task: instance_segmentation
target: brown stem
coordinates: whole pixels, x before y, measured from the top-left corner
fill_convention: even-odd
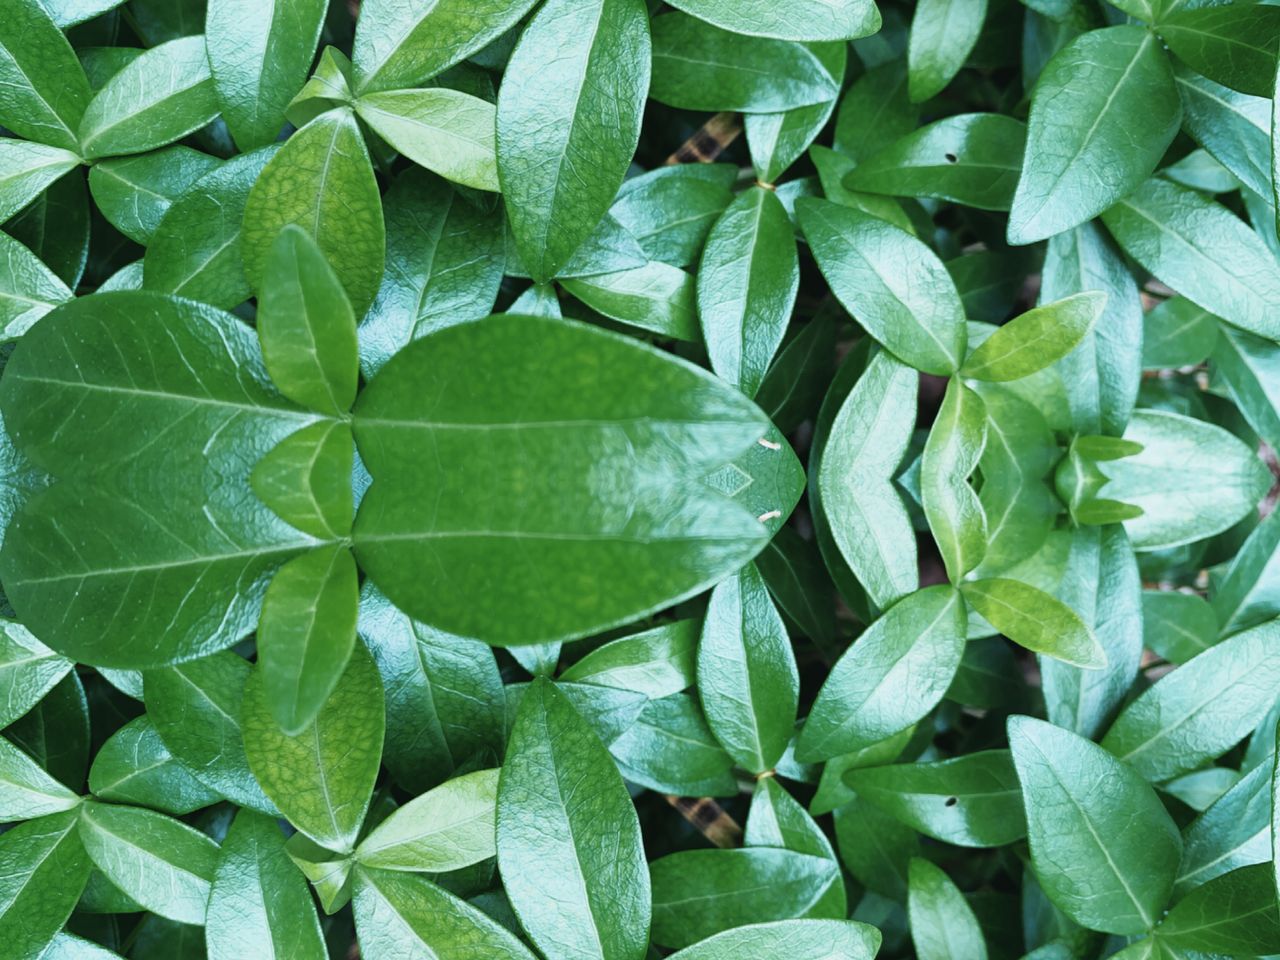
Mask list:
[[[714,845],[723,848],[735,848],[742,845],[743,835],[742,827],[712,798],[694,798],[665,795],[665,800]]]
[[[743,126],[738,114],[723,112],[713,116],[666,160],[666,165],[694,162],[711,163],[743,132]]]

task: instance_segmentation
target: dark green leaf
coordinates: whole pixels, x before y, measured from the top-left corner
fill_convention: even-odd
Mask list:
[[[916,858],[911,861],[909,871],[908,907],[912,938],[918,960],[986,960],[987,952],[983,934],[972,909],[961,892],[943,870],[927,860]]]
[[[1244,956],[1271,954],[1280,948],[1280,911],[1277,907],[1274,867],[1270,864],[1260,864],[1241,868],[1219,876],[1193,891],[1175,905],[1156,930],[1157,939],[1173,948]]]
[[[97,753],[89,774],[89,788],[96,798],[119,803],[130,803],[176,815],[183,815],[218,802],[220,795],[206,786],[171,754],[147,716],[141,716],[123,726],[110,737]]]
[[[799,0],[784,11],[765,0],[676,0],[671,6],[729,31],[747,35],[809,41],[849,40],[875,33],[881,25],[880,15],[871,0]]]
[[[69,917],[87,881],[91,867],[77,831],[78,813],[69,811],[24,822],[0,836],[0,932],[6,949],[18,957],[40,957]]]
[[[88,81],[71,45],[42,5],[25,0],[5,0],[0,9],[0,108],[0,123],[22,137],[69,150],[78,150],[76,132],[91,96]]]
[[[217,158],[185,146],[174,146],[135,156],[105,160],[91,167],[88,180],[94,201],[102,214],[120,231],[140,244],[148,244],[166,213],[177,199],[192,185],[222,164]]]
[[[638,242],[648,257],[679,267],[689,266],[695,261],[712,226],[733,198],[729,190],[735,180],[736,170],[728,164],[680,164],[656,169],[624,181],[609,212]]]
[[[1195,594],[1164,590],[1154,591],[1149,590],[1142,593],[1143,631],[1143,645],[1174,664],[1184,663],[1213,645],[1217,640],[1219,626],[1215,609],[1202,597]]]
[[[34,819],[76,808],[80,801],[79,797],[51,776],[29,756],[8,740],[0,737],[0,821],[11,822]]]
[[[1150,369],[1163,369],[1199,365],[1212,353],[1218,340],[1219,323],[1212,314],[1183,297],[1170,297],[1145,314],[1142,353],[1143,367]]]
[[[1210,7],[1178,10],[1161,19],[1157,29],[1175,55],[1210,79],[1244,93],[1270,98],[1273,94],[1280,37],[1280,11],[1259,5],[1232,5],[1228,7]]]
[[[880,943],[881,933],[869,924],[838,920],[797,919],[777,921],[770,923],[753,923],[726,931],[699,942],[673,955],[673,960],[735,960],[745,956],[759,957],[784,955],[792,960],[873,960]]]
[[[911,26],[908,48],[908,80],[910,99],[914,102],[923,102],[940,93],[950,82],[967,60],[980,35],[987,12],[987,0],[922,0],[916,6]]]

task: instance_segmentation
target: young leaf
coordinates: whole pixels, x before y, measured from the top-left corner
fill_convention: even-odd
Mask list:
[[[75,808],[80,802],[79,797],[51,776],[29,756],[6,739],[0,737],[0,821],[7,823],[35,819]]]
[[[99,749],[89,773],[89,788],[96,798],[113,802],[134,804],[174,815],[183,815],[214,804],[221,799],[219,794],[202,783],[170,753],[148,717],[144,714],[117,730]]]
[[[757,186],[739,195],[718,219],[709,234],[697,274],[698,311],[712,369],[726,381],[739,387],[749,398],[755,395],[789,324],[800,280],[792,226],[780,201],[771,190]]]
[[[1103,221],[1124,250],[1150,272],[1201,307],[1225,321],[1243,329],[1272,339],[1280,335],[1280,322],[1276,319],[1274,304],[1280,301],[1280,264],[1258,236],[1228,210],[1194,190],[1156,178],[1148,181],[1103,214]]]
[[[1031,243],[1075,227],[1112,206],[1148,178],[1178,130],[1182,112],[1171,68],[1154,35],[1138,25],[1125,25],[1090,31],[1071,42],[1047,64],[1033,90],[1025,162],[1010,213],[1008,236],[1012,244]]]
[[[393,147],[414,162],[454,182],[486,191],[499,191],[495,141],[495,107],[489,102],[462,92],[445,88],[417,89],[365,94],[355,104],[358,115]]]
[[[962,362],[966,335],[963,310],[953,283],[941,262],[928,247],[903,230],[866,213],[824,201],[808,198],[797,203],[797,218],[819,266],[837,298],[874,337],[904,361],[925,372],[943,375],[953,373]]]
[[[927,587],[897,602],[864,632],[834,666],[817,697],[801,733],[795,753],[803,761],[824,760],[853,751],[885,739],[918,721],[937,704],[950,684],[961,658],[965,639],[964,606],[958,592],[947,586]]]
[[[916,858],[909,863],[908,911],[912,938],[918,960],[986,960],[987,950],[981,929],[971,907],[963,895],[943,870],[927,860]]]
[[[670,960],[734,960],[746,956],[785,956],[793,960],[873,960],[881,942],[880,931],[868,924],[851,921],[823,919],[795,919],[763,923],[752,923],[719,933],[673,954]]]
[[[242,245],[245,272],[253,289],[261,292],[267,280],[270,254],[282,228],[294,223],[306,229],[342,283],[357,319],[363,315],[375,297],[384,268],[385,236],[381,199],[370,158],[352,111],[344,108],[322,114],[292,135],[269,162],[253,184],[245,210]]]
[[[536,281],[551,279],[587,237],[610,206],[635,151],[650,74],[649,20],[642,0],[548,0],[531,19],[508,63],[497,104],[497,154],[498,172],[508,216],[523,261]]]
[[[332,541],[350,536],[353,520],[352,470],[354,455],[354,442],[349,424],[341,421],[322,421],[303,428],[283,440],[255,465],[250,475],[250,484],[255,495],[283,519],[296,528],[319,539]]]
[[[1009,753],[993,750],[965,754],[947,760],[852,768],[842,777],[858,796],[916,830],[944,842],[967,847],[999,847],[1017,841],[1027,834],[1021,792]]]
[[[534,956],[511,932],[479,910],[422,878],[406,874],[358,867],[355,872],[354,912],[361,953],[366,960],[404,960],[408,958],[448,957],[452,960],[534,960]]]
[[[172,203],[154,230],[143,263],[143,285],[146,289],[167,292],[230,309],[244,302],[252,294],[244,267],[241,238],[244,215],[251,188],[278,148],[271,146],[232,158],[202,177]]]
[[[1123,711],[1102,740],[1102,745],[1147,779],[1157,783],[1193,770],[1223,753],[1254,729],[1280,694],[1280,668],[1269,654],[1280,636],[1280,622],[1272,621],[1226,639],[1195,657],[1148,689]]]
[[[949,580],[955,585],[982,561],[988,538],[987,520],[979,498],[967,479],[978,465],[987,438],[987,422],[985,406],[980,396],[956,377],[949,382],[943,402],[926,441],[920,467],[920,496],[929,527],[941,552]]]
[[[757,775],[773,768],[781,758],[794,729],[799,689],[799,675],[786,629],[769,596],[762,577],[751,563],[736,575],[721,582],[710,596],[697,656],[698,691],[712,731],[733,759]]]
[[[252,668],[241,656],[229,651],[208,657],[144,672],[144,695],[148,715],[167,749],[202,782],[232,802],[273,816],[279,813],[263,793],[249,769],[240,723],[242,694]]]
[[[468,866],[495,855],[495,815],[499,771],[491,768],[452,779],[402,806],[369,834],[357,847],[356,858],[363,866],[387,870],[442,873]]]
[[[562,953],[602,960],[640,960],[646,951],[650,913],[650,887],[636,813],[623,783],[605,749],[565,697],[547,679],[537,679],[524,696],[509,742],[498,788],[497,811],[497,855],[505,889],[524,930],[537,945]]]
[[[41,3],[32,3],[27,0],[5,0],[0,6],[0,106],[0,123],[21,137],[68,150],[78,150],[76,131],[91,97],[88,81],[72,46]]]
[[[259,291],[258,333],[267,370],[283,394],[301,405],[331,415],[345,413],[355,400],[358,377],[358,366],[355,318],[338,277],[314,240],[303,228],[290,224],[283,229],[269,251],[264,278]]]
[[[88,802],[80,808],[79,834],[85,850],[97,868],[117,887],[145,909],[177,922],[200,925],[205,921],[206,906],[218,859],[218,846],[210,838],[177,820],[150,810]]]
[[[248,763],[263,790],[293,826],[320,845],[339,852],[351,852],[368,807],[379,767],[385,723],[381,681],[371,657],[361,644],[356,644],[344,674],[309,726],[295,737],[281,732],[270,709],[263,668],[254,669],[245,687],[241,719]]]
[[[257,633],[258,654],[264,688],[272,714],[283,733],[298,737],[314,720],[344,673],[355,640],[359,590],[357,569],[349,548],[337,546],[309,551],[289,561],[278,570],[266,591]]]
[[[1009,740],[1024,797],[1032,862],[1038,882],[1053,904],[1082,926],[1111,933],[1136,934],[1151,930],[1168,900],[1182,848],[1180,834],[1151,787],[1129,767],[1087,740],[1038,720],[1017,715],[1009,719]]]
[[[852,40],[875,33],[882,23],[879,12],[870,0],[799,0],[784,11],[765,0],[677,0],[670,6],[729,31],[752,36],[771,37],[788,40],[815,41]]]
[[[677,11],[657,17],[653,23],[653,85],[649,95],[660,103],[686,110],[772,113],[829,101],[838,94],[838,85],[815,54],[804,45],[785,40],[754,37],[726,30]]]
[[[1066,355],[1084,339],[1102,314],[1107,302],[1106,292],[1094,291],[1074,295],[1053,303],[1044,304],[1022,314],[999,328],[969,355],[961,370],[962,376],[988,381],[1007,381],[1020,379],[1048,366]]]
[[[852,190],[903,196],[936,198],[988,210],[1009,210],[1020,170],[1026,137],[1026,124],[1004,115],[992,113],[972,113],[942,119],[902,137],[858,165],[844,178],[844,185]]]
[[[1161,19],[1157,31],[1177,57],[1210,79],[1244,93],[1268,98],[1273,95],[1280,35],[1280,12],[1263,6],[1235,5],[1221,8],[1180,9]]]
[[[388,597],[410,615],[445,630],[502,645],[568,639],[629,621],[704,589],[751,559],[764,545],[765,529],[755,515],[699,481],[750,448],[769,430],[762,414],[739,393],[710,375],[627,338],[564,321],[498,314],[483,321],[442,330],[401,352],[361,394],[354,421],[358,447],[374,481],[357,516],[355,540],[361,566]],[[488,583],[493,562],[502,563],[508,600],[499,605],[474,605],[466,582],[473,575]],[[575,584],[573,604],[543,590],[549,576]],[[442,593],[420,575],[421,569],[451,570],[451,589]],[[473,505],[479,496],[493,508],[477,531]],[[618,392],[609,385],[619,382],[647,383],[646,389]],[[423,495],[437,503],[432,517],[417,508]],[[428,418],[420,402],[424,390],[436,400]],[[465,383],[451,374],[463,363],[472,373]],[[525,444],[520,458],[509,456],[511,443]]]
[[[244,152],[274,142],[284,124],[286,109],[303,84],[313,60],[323,24],[326,6],[324,0],[274,0],[265,12],[255,0],[209,0],[205,28],[208,57],[220,112],[239,148]]]
[[[1091,630],[1071,608],[1035,587],[1013,579],[987,579],[965,582],[961,587],[965,601],[1002,633],[1021,646],[1085,669],[1101,669],[1107,665],[1107,656]]]
[[[1259,864],[1241,868],[1217,877],[1192,891],[1176,904],[1156,929],[1156,935],[1161,941],[1178,950],[1200,951],[1241,956],[1273,954],[1280,946],[1280,913],[1277,909],[1275,874],[1273,864]]]
[[[654,895],[652,937],[655,943],[675,948],[685,947],[746,923],[756,923],[800,917],[822,895],[839,871],[837,865],[829,859],[778,848],[763,847],[732,850],[717,849],[684,851],[665,856],[650,865]]]
[[[535,4],[537,0],[440,0],[432,4],[407,10],[399,0],[370,0],[362,6],[356,29],[352,60],[359,94],[419,86],[489,44],[513,27]]]
[[[79,148],[87,159],[144,152],[174,142],[210,122],[219,113],[203,36],[194,36],[170,41],[145,52],[112,77],[88,104],[78,129]]]
[[[956,75],[970,55],[980,35],[987,12],[987,0],[923,0],[916,7],[912,20],[907,51],[909,96],[912,102],[919,103],[930,99],[942,91]]]
[[[21,957],[40,957],[70,916],[87,882],[92,866],[80,841],[77,812],[69,811],[24,822],[0,836],[0,932],[6,949]]]

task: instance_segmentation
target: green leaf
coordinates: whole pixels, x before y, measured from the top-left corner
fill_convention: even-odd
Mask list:
[[[793,960],[873,960],[881,941],[880,931],[868,924],[842,920],[820,919],[796,919],[764,923],[753,923],[722,932],[673,954],[671,960],[736,960],[741,957],[785,956]]]
[[[1006,381],[1020,379],[1048,366],[1070,353],[1088,334],[1104,311],[1107,301],[1106,292],[1091,291],[1039,306],[1020,315],[999,328],[969,355],[960,372],[964,376],[987,381]]]
[[[1241,868],[1217,877],[1192,891],[1176,904],[1156,929],[1156,937],[1171,948],[1245,956],[1271,954],[1280,948],[1280,913],[1277,909],[1274,869],[1271,864],[1259,864]]]
[[[269,960],[322,960],[327,956],[314,906],[305,883],[285,851],[285,839],[277,823],[270,818],[249,810],[238,811],[222,845],[211,889],[205,923],[209,960],[235,960],[249,955]]]
[[[1267,340],[1223,324],[1211,357],[1215,375],[1252,428],[1270,444],[1280,442],[1280,393],[1277,389],[1280,385],[1280,346],[1275,341]]]
[[[985,210],[1009,210],[1020,170],[1027,129],[1020,121],[996,113],[972,113],[941,119],[893,142],[853,169],[843,182],[849,189],[889,195],[937,198]]]
[[[607,752],[571,704],[547,679],[537,679],[524,696],[509,742],[498,788],[497,811],[497,856],[506,892],[525,932],[536,945],[562,953],[610,960],[642,957],[647,946],[650,914],[650,889],[638,821],[631,799]]]
[[[765,0],[677,0],[670,6],[726,30],[745,35],[804,41],[823,41],[850,40],[874,34],[881,26],[880,14],[871,0],[799,0],[783,11]]]
[[[697,315],[695,279],[683,270],[658,261],[653,261],[643,267],[585,277],[560,280],[564,289],[591,308],[611,319],[667,337],[688,341],[698,341],[700,337]]]
[[[117,730],[99,749],[89,773],[89,789],[98,799],[147,807],[175,815],[183,815],[218,802],[222,798],[198,779],[170,753],[148,717],[144,714]]]
[[[966,847],[1000,847],[1019,840],[1027,834],[1021,792],[1008,751],[989,750],[965,754],[947,760],[854,768],[845,773],[844,780],[858,796],[916,830],[940,841]]]
[[[693,685],[695,678],[695,657],[699,636],[699,622],[688,618],[614,640],[590,652],[561,673],[560,680],[610,686],[640,692],[655,700],[677,693]]]
[[[263,281],[259,291],[258,333],[267,370],[282,393],[299,404],[322,413],[342,415],[355,401],[358,378],[356,321],[339,279],[313,238],[301,227],[291,224],[283,229],[268,254]]]
[[[1182,112],[1171,68],[1154,35],[1138,25],[1125,25],[1090,31],[1071,42],[1044,68],[1032,94],[1024,168],[1012,204],[1008,233],[1010,243],[1025,244],[1068,230],[1103,212],[1137,188],[1151,173],[1178,130]]]
[[[563,321],[500,314],[479,322],[444,329],[402,351],[362,393],[354,417],[358,447],[374,481],[357,516],[355,540],[361,566],[388,597],[410,615],[445,630],[505,646],[587,635],[626,622],[701,591],[753,557],[764,545],[765,529],[755,515],[700,483],[708,473],[749,449],[770,429],[762,414],[739,393],[706,373],[622,336]],[[509,600],[500,605],[474,605],[470,576],[488,581],[494,562],[502,564]],[[452,585],[443,594],[419,574],[422,569],[448,569]],[[418,506],[425,495],[437,504],[432,516],[424,516]],[[619,394],[610,384],[629,381],[643,387]],[[483,526],[478,528],[473,503],[487,503]],[[424,392],[436,399],[428,419],[420,402]],[[464,383],[451,374],[463,363],[471,373]],[[509,443],[522,443],[522,456],[510,457]]]
[[[905,362],[925,372],[943,375],[953,373],[962,362],[966,335],[962,304],[946,269],[929,248],[902,229],[863,212],[824,201],[806,199],[796,203],[799,222],[819,266],[837,298],[876,339]]]
[[[647,12],[641,0],[548,0],[525,28],[507,66],[497,105],[497,166],[508,217],[523,262],[535,280],[546,281],[557,274],[607,211],[635,153],[650,75],[650,49]]]
[[[245,687],[241,718],[248,763],[263,790],[293,826],[320,845],[339,852],[351,852],[368,807],[379,767],[385,723],[382,684],[372,659],[361,644],[356,644],[344,673],[312,722],[297,736],[288,735],[279,729],[271,711],[263,668],[254,669]]]
[[[790,919],[803,915],[830,885],[839,868],[829,859],[778,848],[759,847],[739,850],[717,849],[691,850],[670,854],[649,864],[654,892],[652,941],[673,948],[685,947],[730,929],[753,923]]]
[[[354,515],[352,484],[354,446],[350,425],[340,421],[322,421],[303,428],[283,440],[255,465],[250,476],[250,484],[255,495],[284,520],[305,533],[323,540],[336,540],[350,535]]]
[[[687,267],[695,261],[712,226],[733,199],[729,189],[735,181],[736,170],[728,164],[679,164],[657,168],[624,181],[608,212],[637,240],[647,257],[678,267]]]
[[[440,783],[478,756],[498,755],[504,739],[502,680],[491,649],[478,641],[448,634],[409,619],[366,581],[362,595],[358,633],[378,664],[386,697],[386,735],[383,760],[399,785],[416,794]]]
[[[757,569],[749,563],[737,574],[719,583],[710,596],[697,655],[698,691],[712,732],[738,764],[758,775],[773,768],[781,758],[794,729],[799,691],[799,676],[787,632]]]
[[[4,0],[0,8],[0,119],[1,124],[23,138],[70,150],[78,149],[76,131],[91,97],[88,81],[71,45],[42,5],[24,0]]]
[[[1244,93],[1270,98],[1273,94],[1277,62],[1277,50],[1280,46],[1280,12],[1262,6],[1234,5],[1230,7],[1212,7],[1178,10],[1161,19],[1156,29],[1177,57],[1210,79]]]
[[[915,858],[909,864],[908,912],[912,939],[919,960],[986,960],[987,951],[981,928],[966,898],[943,870],[927,860]]]
[[[278,811],[265,795],[250,771],[241,730],[240,715],[244,687],[252,670],[250,665],[236,653],[228,651],[204,658],[144,672],[144,696],[149,716],[167,749],[203,783],[235,803],[271,815],[277,815]]]
[[[925,443],[920,470],[920,494],[928,525],[942,555],[948,577],[954,585],[982,561],[988,538],[987,519],[979,498],[967,479],[978,465],[987,438],[987,422],[985,406],[980,396],[956,377],[949,382],[943,402]]]
[[[1274,511],[1257,526],[1240,547],[1225,572],[1215,583],[1211,600],[1212,610],[1205,625],[1201,627],[1206,640],[1200,648],[1189,651],[1188,658],[1213,643],[1218,634],[1230,634],[1280,615],[1280,608],[1275,595],[1280,531],[1280,519],[1273,519]],[[1201,619],[1188,624],[1205,622]]]
[[[947,87],[969,57],[980,35],[987,12],[987,0],[922,0],[915,8],[910,31],[907,55],[909,95],[912,102],[919,103],[930,99]]]
[[[752,113],[744,115],[743,122],[753,165],[758,179],[763,184],[773,184],[809,147],[825,127],[836,107],[835,96],[825,102],[774,113]],[[810,43],[809,48],[819,59],[837,84],[841,84],[846,70],[848,49],[844,42]]]
[[[59,655],[42,643],[18,622],[0,619],[0,727],[7,727],[30,710],[71,671],[74,665],[72,661]]]
[[[1182,896],[1213,878],[1243,866],[1268,860],[1271,855],[1272,783],[1272,765],[1266,762],[1251,770],[1204,812],[1185,828],[1183,853],[1174,896]]]
[[[262,681],[272,715],[283,732],[291,736],[300,736],[313,721],[336,686],[345,669],[355,640],[359,590],[357,569],[349,548],[337,546],[307,552],[287,562],[275,575],[265,595],[257,633],[259,664],[264,672]]]
[[[89,184],[93,199],[99,210],[117,229],[140,244],[148,244],[167,211],[184,192],[204,176],[220,166],[222,162],[217,158],[185,146],[173,146],[140,155],[105,160],[94,165],[89,172]]]
[[[353,101],[353,69],[350,59],[341,51],[332,45],[324,47],[313,73],[286,108],[285,118],[296,127],[302,127],[321,114],[331,109],[349,104]],[[365,19],[373,20],[372,4]]]
[[[1271,339],[1280,336],[1280,322],[1275,318],[1274,304],[1280,300],[1280,264],[1258,236],[1224,207],[1188,188],[1158,179],[1149,180],[1104,214],[1103,221],[1124,250],[1150,272],[1201,307],[1230,324]]]
[[[29,756],[6,739],[0,737],[0,818],[6,823],[34,819],[76,808],[80,801],[79,797],[51,776]]]
[[[653,78],[650,96],[660,103],[686,110],[772,113],[829,101],[838,95],[838,85],[816,54],[804,45],[786,40],[747,36],[740,32],[731,32],[679,11],[658,16],[653,22]]]
[[[1039,720],[1018,716],[1009,719],[1009,740],[1023,792],[1033,868],[1040,885],[1053,904],[1082,926],[1111,933],[1136,934],[1151,929],[1167,902],[1183,845],[1176,827],[1153,790],[1132,769],[1091,742]]]
[[[907,896],[908,865],[911,858],[922,854],[917,833],[855,796],[835,811],[834,819],[841,860],[853,876],[871,891],[904,902]]]
[[[310,234],[344,286],[357,319],[363,316],[375,297],[382,275],[385,255],[385,232],[380,195],[369,155],[352,111],[344,108],[320,115],[291,136],[267,164],[253,184],[245,210],[241,243],[245,271],[253,289],[261,292],[266,281],[271,250],[282,228],[297,223]]]
[[[1146,590],[1142,595],[1143,629],[1143,645],[1174,664],[1184,663],[1213,645],[1217,641],[1219,626],[1215,609],[1204,598],[1194,594],[1163,590],[1158,591]]]
[[[253,498],[243,469],[299,423],[302,417],[268,386],[252,330],[236,318],[197,304],[151,293],[119,292],[80,298],[49,313],[24,337],[5,370],[0,402],[12,438],[42,468],[68,479],[31,498],[9,528],[0,562],[8,595],[25,622],[56,649],[83,662],[116,667],[150,667],[205,655],[233,644],[254,628],[261,591],[274,567],[306,544]],[[171,503],[151,491],[157,475],[165,477]]]
[[[193,36],[170,41],[146,51],[113,76],[88,104],[78,128],[79,148],[87,159],[139,153],[169,144],[206,125],[219,114],[203,36]]]
[[[361,953],[368,960],[428,960],[439,957],[461,960],[534,960],[534,955],[508,930],[471,905],[421,878],[406,874],[358,868],[355,872],[354,912]]]
[[[163,814],[138,808],[87,802],[80,808],[79,834],[85,850],[95,865],[115,886],[147,910],[177,922],[200,925],[204,924],[206,907],[219,856],[219,847],[210,838],[179,821]]]
[[[496,154],[495,107],[489,102],[462,92],[445,88],[398,90],[362,95],[355,104],[358,115],[394,148],[414,162],[454,182],[486,191],[499,191]]]
[[[154,230],[143,263],[143,284],[146,289],[169,292],[231,310],[252,294],[243,263],[241,238],[244,214],[252,186],[278,149],[272,146],[233,158],[199,179],[171,205]]]
[[[712,369],[726,381],[739,387],[749,397],[756,394],[788,325],[801,279],[791,224],[780,201],[771,190],[757,186],[740,194],[718,219],[708,236],[697,274],[698,311]]]
[[[399,808],[362,841],[356,851],[356,858],[363,866],[387,870],[442,873],[462,868],[495,856],[495,815],[499,770],[491,769],[474,772],[448,781]]]
[[[1104,489],[1105,496],[1141,507],[1144,515],[1125,522],[1135,549],[1146,550],[1171,547],[1203,538],[1230,528],[1258,504],[1271,485],[1270,473],[1249,447],[1222,428],[1178,414],[1145,409],[1135,414],[1124,437],[1144,446],[1140,455],[1104,463],[1101,470],[1112,479]]]
[[[825,857],[833,863],[838,863],[835,852],[825,833],[800,803],[787,792],[775,777],[768,777],[758,780],[749,811],[743,838],[746,847],[779,847],[810,855]],[[843,878],[838,873],[828,888],[805,915],[815,918],[843,919],[849,914]]]
[[[1237,634],[1194,657],[1184,666],[1167,675],[1127,706],[1108,731],[1101,744],[1150,781],[1159,782],[1187,773],[1223,753],[1255,728],[1280,694],[1280,671],[1268,654],[1280,633],[1280,623],[1273,621]]]
[[[9,220],[17,213],[30,205],[47,189],[80,163],[79,159],[75,154],[61,148],[4,137],[0,142],[0,220]]]
[[[0,835],[0,932],[6,949],[21,957],[40,957],[67,921],[87,881],[91,866],[77,832],[78,813],[69,811],[25,822]]]
[[[441,0],[433,4],[408,10],[397,0],[370,0],[362,6],[358,21],[352,58],[359,94],[417,86],[485,47],[513,27],[535,4],[537,0]]]
[[[1102,669],[1108,664],[1107,656],[1091,629],[1070,607],[1041,590],[1016,580],[998,578],[965,582],[961,587],[965,600],[999,631],[1023,647],[1085,669]]]
[[[219,111],[242,152],[273,143],[284,125],[286,109],[303,84],[313,60],[327,8],[324,0],[274,0],[266,10],[255,0],[209,0],[205,31],[209,62]]]
[[[733,761],[713,736],[696,701],[685,693],[677,693],[649,702],[638,717],[619,738],[608,746],[624,779],[659,792],[681,796],[732,796],[738,793],[738,784],[732,773]]]
[[[918,588],[915,540],[905,508],[891,481],[910,443],[919,378],[915,371],[883,350],[877,352],[842,404],[830,428],[817,475],[817,485],[833,539],[850,568],[876,604],[885,608]]]
[[[1145,369],[1162,369],[1195,366],[1203,362],[1213,353],[1219,338],[1219,322],[1212,314],[1183,297],[1175,296],[1163,301],[1144,315],[1142,354],[1142,364]]]
[[[1179,70],[1176,77],[1184,111],[1184,128],[1241,182],[1258,194],[1270,195],[1270,129],[1272,105],[1269,97],[1256,97],[1237,92],[1186,70]]]
[[[862,634],[834,666],[817,697],[801,733],[795,753],[801,761],[826,760],[882,741],[920,720],[940,701],[951,682],[963,653],[965,635],[964,606],[957,591],[944,585],[921,589],[894,604]]]
[[[58,277],[22,244],[4,234],[0,234],[0,341],[15,339],[23,334],[38,320],[60,304],[73,299],[73,294]]]
[[[920,109],[909,100],[906,58],[896,57],[869,69],[851,85],[842,100],[838,111],[834,140],[835,149],[860,163],[870,158],[893,142],[906,136],[916,129]]]

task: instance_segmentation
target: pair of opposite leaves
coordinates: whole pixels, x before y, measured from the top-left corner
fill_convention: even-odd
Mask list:
[[[354,641],[357,575],[352,550],[375,583],[407,614],[446,630],[501,645],[577,637],[634,619],[706,588],[741,567],[765,546],[772,525],[706,480],[752,450],[786,458],[788,448],[758,444],[772,429],[767,417],[741,393],[707,373],[631,339],[565,321],[505,314],[443,330],[395,356],[357,399],[356,320],[339,281],[307,233],[290,227],[276,240],[259,297],[258,333],[227,313],[166,295],[120,291],[81,298],[48,313],[17,346],[0,385],[0,408],[16,445],[55,482],[31,498],[12,521],[0,559],[0,572],[15,608],[37,636],[69,657],[100,666],[144,668],[202,656],[231,645],[262,622],[263,658],[276,661],[281,724],[302,727],[335,684]],[[373,479],[353,521],[352,468],[359,488],[366,480],[361,464]],[[780,492],[781,523],[799,493]]]

